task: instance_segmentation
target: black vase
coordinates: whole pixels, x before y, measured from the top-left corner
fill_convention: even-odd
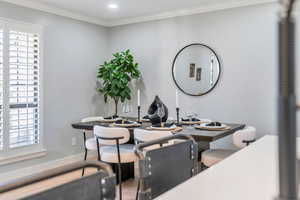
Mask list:
[[[150,120],[152,124],[156,124],[162,122],[166,122],[168,118],[168,109],[164,103],[162,102],[158,96],[155,96],[155,98],[153,102],[150,106],[148,110],[148,115]],[[160,118],[158,114],[158,109],[161,107],[165,108],[164,109],[164,114],[162,118]]]

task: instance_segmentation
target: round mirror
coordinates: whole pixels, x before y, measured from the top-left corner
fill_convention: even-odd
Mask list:
[[[178,88],[186,94],[194,96],[200,96],[209,93],[216,85],[219,79],[220,75],[220,63],[218,58],[215,52],[209,47],[203,44],[192,44],[185,47],[178,52],[173,62],[172,71],[173,78]]]

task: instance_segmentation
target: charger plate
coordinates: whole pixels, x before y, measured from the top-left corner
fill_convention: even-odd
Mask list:
[[[98,120],[99,122],[106,123],[113,123],[117,121],[117,120],[121,120],[121,118],[118,118],[114,119],[108,119]]]
[[[167,131],[172,131],[176,130],[177,126],[175,125],[170,126],[172,127],[157,127],[151,126],[146,128],[150,130]]]
[[[140,123],[134,122],[130,124],[119,124],[115,123],[111,124],[111,126],[118,127],[123,127],[127,128],[132,127],[139,127],[142,125]]]
[[[181,131],[184,129],[181,127],[176,126],[178,127],[171,129],[167,130],[169,129],[158,130],[161,131],[171,131],[172,133],[176,133]],[[150,127],[145,128],[148,130],[154,130],[152,131],[157,130],[159,129],[153,129]]]

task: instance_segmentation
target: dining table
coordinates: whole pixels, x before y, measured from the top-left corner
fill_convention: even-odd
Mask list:
[[[208,130],[203,130],[197,129],[190,125],[177,124],[180,129],[173,132],[174,134],[179,133],[186,134],[192,136],[198,144],[198,148],[199,150],[198,155],[198,159],[200,162],[202,152],[210,148],[210,143],[223,138],[232,134],[238,130],[245,128],[245,124],[223,123],[227,125],[227,129],[225,130],[214,131]],[[94,121],[89,122],[75,122],[70,125],[75,129],[82,130],[83,137],[86,138],[85,132],[93,130],[95,126],[99,126],[112,127],[113,123],[112,122]],[[126,180],[134,177],[134,163],[126,163],[121,165],[122,175],[122,180]],[[129,131],[130,135],[130,139],[127,143],[134,144],[134,129],[138,128],[143,129],[148,129],[153,124],[143,121],[145,122],[141,122],[141,125],[137,127],[127,127]],[[137,118],[131,117],[126,117],[127,120],[133,121],[137,121]],[[115,164],[110,164],[115,172],[117,168]]]
[[[215,141],[226,137],[241,129],[242,129],[246,126],[245,124],[231,123],[222,123],[225,124],[230,128],[223,130],[202,130],[191,127],[193,126],[188,125],[184,125],[180,124],[181,130],[179,131],[175,131],[177,132],[173,134],[180,133],[190,135],[195,139],[199,146],[199,152],[202,152],[210,148],[210,143]],[[111,123],[104,122],[100,121],[94,121],[90,122],[80,122],[72,123],[72,128],[77,129],[84,131],[89,130],[93,130],[94,126],[98,125],[99,126],[103,126],[110,127]],[[137,127],[128,127],[131,137],[130,143],[133,143],[133,138],[134,129],[137,128],[147,129],[151,126],[151,122],[142,122],[141,126]],[[138,119],[130,117],[132,118],[127,118],[133,121],[135,121]]]
[[[279,188],[278,179],[278,137],[276,136],[267,135],[250,145],[238,151],[224,160],[207,169],[195,176],[180,184],[163,194],[154,199],[156,200],[180,200],[184,199],[193,200],[273,200],[277,197]],[[298,147],[300,145],[300,137],[297,140]],[[300,149],[298,148],[298,158],[300,154]]]

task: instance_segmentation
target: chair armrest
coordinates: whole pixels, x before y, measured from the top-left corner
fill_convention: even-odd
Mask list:
[[[2,183],[0,183],[0,193],[8,192],[9,191],[29,185],[35,183],[51,178],[58,176],[75,171],[81,169],[85,168],[90,167],[101,169],[105,171],[109,176],[113,176],[113,171],[109,165],[98,161],[81,161],[75,163],[52,169],[43,171],[39,173],[21,178]]]
[[[108,137],[96,136],[97,139],[108,140],[119,140],[124,139],[124,136],[118,137]]]
[[[193,137],[189,135],[181,134],[176,134],[174,135],[173,135],[161,138],[147,142],[138,144],[135,147],[135,152],[138,157],[141,158],[143,157],[143,152],[142,152],[145,147],[153,146],[154,145],[166,143],[171,140],[178,139],[182,139],[191,140],[196,146],[197,144]]]
[[[140,140],[135,138],[134,140],[136,145],[139,144],[148,142],[146,141]],[[161,145],[169,143],[166,141],[161,143],[159,144]]]

